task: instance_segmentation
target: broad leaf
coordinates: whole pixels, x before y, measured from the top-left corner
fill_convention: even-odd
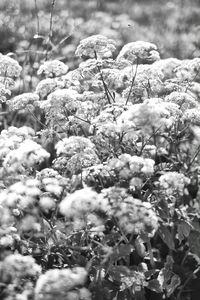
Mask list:
[[[173,238],[173,236],[168,228],[162,225],[161,225],[158,230],[158,234],[159,234],[163,241],[163,242],[170,248],[168,249],[175,250],[175,246]]]

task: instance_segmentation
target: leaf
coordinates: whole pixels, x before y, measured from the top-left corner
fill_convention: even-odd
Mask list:
[[[172,268],[173,261],[171,257],[169,256],[168,255],[168,260],[165,264],[165,268],[163,268],[161,269],[157,278],[162,289],[166,291],[167,295],[167,297],[169,297],[181,283],[180,277],[177,275],[173,273]]]
[[[124,257],[130,254],[134,249],[134,247],[132,245],[128,244],[122,244],[118,246],[114,248],[113,247],[113,251],[110,258],[112,259],[110,260],[116,260],[120,258]]]
[[[177,227],[178,238],[180,242],[189,236],[191,229],[192,228],[191,225],[184,221],[180,221],[180,222]]]
[[[189,235],[188,239],[190,250],[191,252],[195,254],[199,257],[200,257],[200,233],[197,231],[192,230]]]
[[[162,268],[160,271],[158,276],[157,279],[159,282],[162,288],[162,289],[166,289],[167,287],[168,282],[170,282],[170,279],[172,275],[172,272],[169,270],[165,268]]]
[[[175,250],[175,246],[174,242],[173,237],[169,229],[166,227],[162,225],[161,225],[158,230],[158,233],[163,241],[168,247],[169,249],[174,250]]]
[[[137,237],[134,243],[135,248],[137,252],[140,257],[144,258],[146,254],[146,251],[143,240],[142,239]]]
[[[130,272],[131,273],[128,267],[124,266],[111,266],[108,271],[108,273],[112,278],[112,279],[116,281],[121,282],[121,278],[124,276],[130,276]]]
[[[166,289],[167,293],[167,297],[170,297],[176,289],[181,283],[180,277],[178,275],[174,274],[171,278],[171,282],[167,285]]]
[[[158,293],[162,293],[163,291],[162,287],[159,281],[160,280],[154,279],[153,279],[149,281],[148,284],[147,288],[148,288],[153,291]]]

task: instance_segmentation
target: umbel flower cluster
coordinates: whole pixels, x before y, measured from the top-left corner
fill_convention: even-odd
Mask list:
[[[3,129],[0,135],[0,298],[7,300],[54,300],[82,300],[99,299],[97,294],[102,294],[105,300],[120,299],[149,299],[149,293],[157,293],[166,298],[180,300],[187,280],[184,276],[188,257],[193,255],[194,265],[199,263],[200,232],[199,228],[200,212],[198,183],[200,171],[199,167],[200,151],[200,106],[199,102],[200,86],[200,58],[188,60],[180,60],[173,58],[161,59],[158,47],[150,42],[135,41],[123,46],[119,52],[117,42],[102,35],[94,35],[82,40],[74,54],[79,57],[79,66],[75,69],[56,59],[43,62],[38,68],[38,76],[40,80],[34,91],[11,97],[6,101],[3,90],[9,95],[12,81],[20,76],[21,67],[7,56],[0,55],[0,73],[5,79],[2,89],[2,101],[11,115],[24,118],[28,121],[20,127],[18,123]],[[193,269],[187,272],[197,272]]]

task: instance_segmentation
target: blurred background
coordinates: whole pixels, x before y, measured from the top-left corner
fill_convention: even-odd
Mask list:
[[[94,34],[102,34],[116,40],[119,48],[120,49],[124,44],[132,41],[141,40],[152,42],[158,46],[162,58],[175,57],[182,59],[192,58],[200,56],[200,0],[176,0],[172,1],[160,0],[51,0],[0,0],[0,53],[12,55],[19,61],[23,68],[23,73],[26,74],[26,86],[21,86],[23,91],[30,90],[35,86],[34,79],[36,82],[35,71],[42,60],[57,58],[68,64],[71,69],[77,67],[78,61],[74,54],[75,50],[81,39]]]

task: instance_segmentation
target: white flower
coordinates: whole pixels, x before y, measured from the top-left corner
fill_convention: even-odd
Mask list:
[[[0,102],[6,102],[7,96],[10,95],[11,95],[11,91],[5,87],[6,86],[2,83],[0,83]]]
[[[151,205],[149,202],[142,202],[141,200],[133,198],[131,195],[127,194],[126,189],[121,188],[111,187],[112,188],[103,189],[98,197],[106,199],[109,201],[110,208],[107,210],[107,214],[116,218],[121,228],[127,233],[133,233],[138,234],[142,232],[145,232],[151,235],[153,235],[158,228],[158,218]]]
[[[5,278],[9,278],[5,276],[8,275],[12,282],[16,281],[15,280],[19,281],[28,277],[38,277],[41,273],[41,267],[35,263],[35,261],[33,257],[29,256],[24,256],[20,254],[11,254],[6,257],[0,264],[0,269],[4,274]]]
[[[38,181],[34,179],[29,179],[23,181],[17,182],[13,184],[8,188],[6,190],[2,191],[0,195],[1,195],[0,203],[11,208],[15,208],[24,209],[31,206],[32,208],[35,203],[37,198],[41,193],[39,187],[39,181]]]
[[[158,98],[153,98],[145,100],[143,103],[133,105],[125,112],[119,117],[118,122],[127,122],[127,120],[132,121],[135,128],[140,129],[143,134],[151,134],[153,129],[156,130],[163,130],[170,127],[181,115],[181,111],[179,109],[178,105],[173,103],[169,103],[165,102]]]
[[[65,138],[57,143],[55,147],[56,147],[57,154],[58,156],[63,154],[64,155],[70,157],[87,149],[95,150],[95,146],[88,138],[76,136],[72,136],[68,138]]]
[[[44,62],[44,64],[40,66],[40,67],[37,73],[39,74],[37,75],[45,74],[46,77],[54,77],[63,75],[67,73],[68,69],[69,69],[67,65],[66,65],[62,62],[58,60],[54,60],[50,61]]]
[[[55,209],[56,205],[56,201],[51,197],[45,194],[45,193],[40,197],[39,204],[39,205],[43,210],[48,212],[50,210]]]
[[[137,42],[132,42],[125,45],[120,52],[116,59],[119,63],[119,61],[127,60],[131,62],[132,63],[136,63],[137,61],[140,63],[149,62],[153,62],[160,59],[160,57],[158,51],[157,46],[151,43],[142,41],[135,41]]]
[[[57,89],[60,89],[65,87],[64,81],[63,83],[62,81],[55,78],[47,78],[45,79],[40,81],[36,87],[36,92],[40,97],[41,99],[45,99],[49,94],[53,92]]]
[[[97,211],[99,210],[106,211],[107,207],[107,200],[105,199],[98,198],[98,194],[90,188],[86,186],[86,188],[79,190],[78,190],[73,193],[66,196],[60,204],[60,212],[68,218],[82,218],[87,214],[91,212]]]
[[[96,54],[98,58],[106,58],[111,57],[116,48],[116,44],[114,40],[110,39],[107,38],[101,35],[94,35],[92,36],[82,40],[77,48],[76,52],[75,53],[76,55],[81,57],[84,56],[92,58],[94,58]]]
[[[177,192],[181,195],[183,195],[185,186],[186,186],[190,183],[190,179],[183,174],[176,172],[166,172],[165,174],[160,176],[159,181],[161,188],[163,188],[166,192],[166,193],[170,195],[170,194],[177,193]]]
[[[198,82],[200,78],[199,74],[200,68],[200,57],[189,60],[185,60],[181,61],[181,63],[175,70],[175,74],[177,78],[181,81],[196,81]]]
[[[194,125],[200,125],[200,110],[197,110],[197,108],[190,108],[192,109],[187,109],[183,114],[182,119],[185,123],[186,122],[190,123]]]
[[[170,79],[174,77],[175,77],[175,71],[174,73],[175,68],[179,66],[181,63],[182,62],[178,59],[174,58],[168,58],[166,59],[162,59],[155,62],[154,62],[153,66],[158,69],[162,71],[165,79]]]
[[[50,154],[38,144],[30,139],[27,139],[21,143],[18,148],[11,151],[7,154],[3,162],[3,167],[9,171],[11,172],[15,172],[23,168],[31,167],[37,163],[41,163],[44,160],[49,158]]]
[[[184,111],[187,109],[197,108],[199,107],[199,103],[197,102],[195,98],[188,94],[183,92],[175,92],[177,91],[173,92],[167,96],[165,97],[165,101],[170,102],[172,102],[178,105],[179,105],[181,110]]]
[[[0,135],[0,158],[3,160],[10,152],[11,151],[18,148],[25,139],[32,139],[35,134],[34,130],[32,128],[24,126],[18,128],[11,126],[8,129],[8,130],[3,129]]]
[[[56,269],[48,270],[47,272],[40,276],[36,284],[35,291],[36,300],[52,300],[56,299],[60,300],[65,299],[72,299],[72,293],[75,293],[75,299],[80,299],[91,300],[89,291],[85,289],[81,294],[89,296],[89,298],[79,298],[78,294],[76,294],[77,287],[83,286],[86,280],[87,276],[87,272],[84,268],[80,267],[76,267],[72,269]]]
[[[34,105],[38,100],[39,102],[39,96],[35,93],[24,93],[15,97],[7,102],[9,106],[10,109],[13,110],[26,109],[26,107],[30,105]]]
[[[59,179],[55,178],[49,178],[47,177],[42,179],[42,184],[46,191],[52,193],[56,195],[60,195],[63,189],[63,188],[60,184]]]
[[[120,178],[126,178],[126,179],[134,177],[140,175],[141,173],[145,175],[145,176],[149,176],[153,174],[154,172],[155,161],[149,158],[145,158],[138,156],[132,156],[128,154],[123,154],[116,158],[112,159],[108,162],[108,166],[116,172],[119,173]]]
[[[0,54],[0,72],[1,76],[15,78],[19,77],[22,69],[21,67],[16,60],[13,59],[8,56]]]

